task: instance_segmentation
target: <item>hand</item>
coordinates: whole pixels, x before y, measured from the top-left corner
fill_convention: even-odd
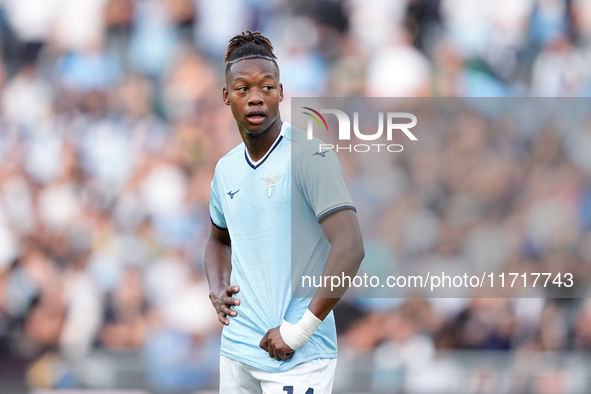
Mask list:
[[[237,311],[230,309],[230,306],[235,306],[240,305],[240,300],[232,297],[232,295],[238,293],[240,290],[238,286],[228,286],[224,289],[221,289],[221,291],[210,291],[209,297],[213,305],[217,312],[219,321],[226,326],[230,323],[226,316],[230,316],[234,317],[237,316]]]
[[[262,339],[259,345],[260,347],[269,353],[269,357],[274,358],[278,361],[286,360],[292,357],[294,350],[289,347],[283,340],[280,333],[279,327],[268,330],[268,331]]]

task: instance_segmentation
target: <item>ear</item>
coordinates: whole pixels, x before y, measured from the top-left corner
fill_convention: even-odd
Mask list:
[[[229,96],[227,87],[224,86],[223,89],[222,94],[223,92],[223,100],[225,104],[229,106],[230,104]]]
[[[279,83],[279,101],[282,102],[284,97],[283,91],[283,87],[281,83]]]

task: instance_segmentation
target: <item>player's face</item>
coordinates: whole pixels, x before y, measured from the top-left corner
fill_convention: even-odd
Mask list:
[[[241,129],[252,135],[263,133],[278,121],[279,109],[279,104],[283,99],[283,89],[279,79],[278,69],[273,62],[263,59],[245,59],[234,64],[226,76],[226,85],[223,89],[223,97],[225,104],[230,106],[233,115]]]

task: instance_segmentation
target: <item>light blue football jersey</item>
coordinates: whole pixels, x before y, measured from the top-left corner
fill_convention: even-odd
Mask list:
[[[331,312],[306,344],[295,351],[293,357],[285,361],[277,361],[259,347],[260,341],[269,329],[279,326],[283,319],[295,324],[301,319],[310,302],[311,298],[291,298],[292,257],[295,267],[324,266],[330,250],[330,246],[319,223],[322,218],[341,209],[355,209],[345,185],[339,160],[333,150],[317,154],[320,140],[307,140],[305,133],[284,122],[280,134],[265,156],[255,163],[251,160],[243,143],[221,158],[216,167],[211,189],[210,212],[212,223],[219,228],[228,229],[232,245],[232,261],[231,284],[240,286],[240,293],[235,296],[242,301],[235,309],[238,313],[237,317],[228,317],[230,324],[224,327],[222,332],[221,355],[268,372],[284,372],[301,363],[320,358],[335,358],[337,354],[335,322]],[[292,214],[295,222],[292,235]]]

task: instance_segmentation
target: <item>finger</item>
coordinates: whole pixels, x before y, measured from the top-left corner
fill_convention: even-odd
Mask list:
[[[240,300],[236,298],[230,297],[225,297],[224,300],[223,300],[226,305],[240,305]]]
[[[268,351],[268,331],[263,337],[260,342],[259,346],[263,349],[267,351]]]
[[[236,317],[237,315],[237,311],[231,309],[227,306],[223,305],[220,307],[220,311],[224,313],[229,316]]]
[[[234,317],[236,317],[238,314],[239,313],[232,309],[231,309],[226,306],[224,306],[223,308],[222,306],[222,311],[227,315]]]
[[[274,357],[277,361],[281,361],[282,360],[279,352],[274,346],[273,348],[273,353]]]
[[[291,354],[289,353],[279,353],[281,360],[286,360],[290,358],[291,356]]]
[[[286,360],[292,357],[293,353],[294,352],[288,352],[286,353],[285,354],[285,360]]]
[[[233,285],[226,287],[226,293],[230,296],[231,296],[236,293],[239,293],[240,289],[239,286],[231,286]]]
[[[219,312],[218,314],[218,318],[219,320],[222,324],[227,325],[229,324],[229,320],[227,319],[226,318],[226,314],[222,312]]]

